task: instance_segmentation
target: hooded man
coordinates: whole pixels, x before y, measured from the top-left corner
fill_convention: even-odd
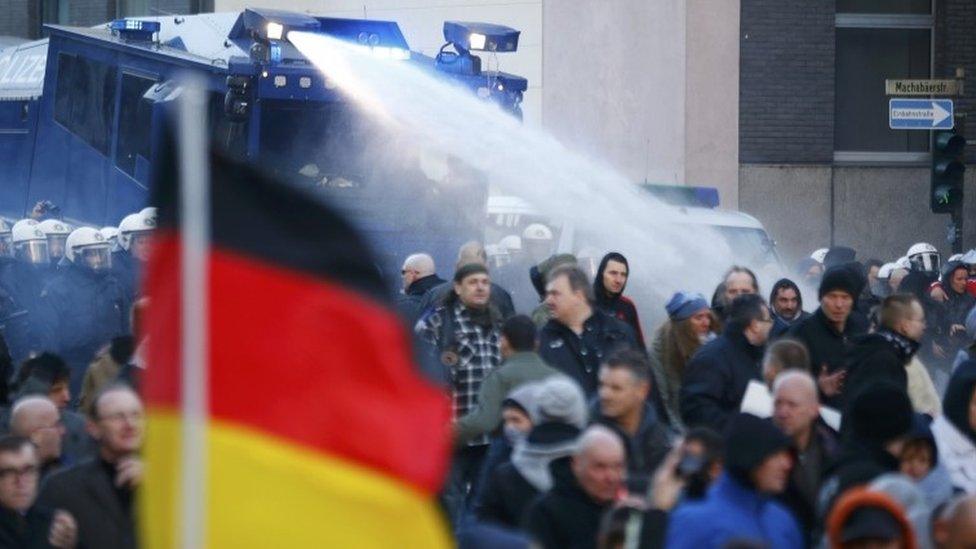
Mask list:
[[[943,414],[932,423],[932,432],[937,443],[939,455],[948,471],[954,486],[970,495],[976,495],[976,360],[970,360],[959,365],[952,377],[946,390],[943,401]]]
[[[594,294],[597,308],[603,312],[614,317],[630,326],[634,331],[638,346],[642,350],[646,349],[645,343],[636,307],[632,300],[623,295],[630,273],[629,264],[625,256],[617,252],[610,252],[602,258],[594,280]]]
[[[881,547],[897,547],[903,549],[915,549],[917,545],[912,526],[900,505],[892,498],[886,494],[858,486],[845,493],[838,501],[826,524],[829,547],[840,549],[851,547],[862,547],[864,543],[872,541],[883,545],[870,545]]]
[[[800,289],[791,279],[783,278],[775,283],[770,294],[769,304],[774,314],[775,322],[771,332],[771,338],[775,339],[784,334],[793,326],[811,316],[811,315],[803,310],[803,303]]]
[[[673,512],[668,527],[667,548],[722,548],[734,541],[779,548],[804,548],[804,538],[796,521],[787,509],[773,498],[786,489],[793,460],[790,450],[791,440],[771,423],[749,414],[741,413],[731,418],[726,433],[725,456],[725,470],[703,500],[684,502]]]
[[[510,461],[501,465],[491,474],[484,491],[475,509],[479,520],[518,529],[524,522],[526,510],[537,496],[550,490],[554,484],[549,465],[554,461],[571,456],[576,450],[576,443],[587,418],[584,396],[578,385],[567,378],[561,376],[549,378],[535,385],[532,429],[525,438],[516,441]]]

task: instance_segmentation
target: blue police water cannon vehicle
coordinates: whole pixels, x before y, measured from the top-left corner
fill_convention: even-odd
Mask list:
[[[122,217],[146,205],[150,172],[161,144],[163,124],[174,108],[187,72],[206,83],[211,139],[232,154],[296,184],[309,187],[343,208],[371,239],[383,259],[382,269],[392,273],[407,252],[428,251],[442,265],[452,265],[461,242],[481,237],[487,202],[487,185],[481,177],[453,159],[397,147],[396,138],[363,113],[286,39],[290,31],[321,33],[358,44],[390,62],[410,63],[469,88],[472,92],[518,117],[526,80],[508,73],[483,71],[475,51],[504,52],[517,50],[518,30],[480,23],[447,22],[444,26],[445,46],[434,59],[411,51],[396,22],[330,18],[266,9],[247,9],[243,12],[125,19],[90,28],[48,26],[50,38],[0,50],[0,217],[22,218],[37,201],[47,200],[59,205],[67,221],[81,224],[116,225]]]

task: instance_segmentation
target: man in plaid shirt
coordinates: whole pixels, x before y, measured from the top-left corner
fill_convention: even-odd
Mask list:
[[[460,266],[454,275],[453,290],[436,309],[419,320],[415,329],[421,340],[428,344],[427,358],[444,372],[452,397],[454,419],[462,417],[476,408],[481,383],[487,374],[501,364],[500,339],[501,314],[490,305],[491,283],[487,268],[480,263]],[[442,496],[456,524],[464,511],[467,494],[475,492],[473,484],[477,477],[488,446],[487,435],[473,440],[455,454],[452,472]]]

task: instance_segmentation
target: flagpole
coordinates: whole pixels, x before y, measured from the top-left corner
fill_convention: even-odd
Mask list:
[[[179,198],[181,255],[181,392],[182,396],[181,495],[178,501],[180,522],[180,545],[185,549],[192,549],[205,546],[207,462],[208,376],[207,360],[208,278],[207,256],[209,239],[209,174],[206,101],[203,82],[186,78],[179,104],[179,128],[180,194]]]

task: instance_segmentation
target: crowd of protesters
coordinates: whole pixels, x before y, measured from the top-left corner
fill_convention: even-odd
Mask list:
[[[439,279],[432,257],[419,253],[405,260],[400,308],[415,333],[423,372],[449,389],[454,411],[454,460],[440,500],[461,547],[689,547],[976,548],[976,250],[944,262],[935,247],[918,243],[896,262],[858,261],[854,249],[838,247],[818,251],[798,266],[795,279],[779,279],[766,295],[750,269],[733,265],[717,283],[712,299],[678,287],[664,306],[668,318],[658,326],[642,326],[635,303],[624,295],[629,281],[641,279],[621,253],[609,252],[593,271],[569,254],[510,262],[496,278],[483,247],[473,242],[462,248],[451,281]],[[538,299],[526,303],[525,287]]]
[[[135,389],[141,369],[140,350],[136,337],[147,300],[140,295],[138,280],[150,251],[150,236],[156,225],[153,207],[125,217],[118,227],[73,227],[61,219],[60,209],[43,201],[34,208],[31,217],[10,225],[0,220],[0,468],[0,548],[131,548],[138,547],[134,500],[144,472],[140,456],[144,425],[142,402]]]

